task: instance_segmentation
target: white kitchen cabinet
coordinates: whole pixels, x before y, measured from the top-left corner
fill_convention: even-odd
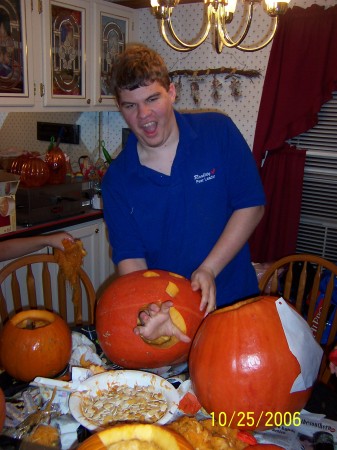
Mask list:
[[[23,111],[22,106],[28,106],[27,111],[83,111],[118,110],[110,91],[109,80],[112,65],[117,54],[122,51],[126,43],[137,38],[136,24],[137,20],[137,12],[132,9],[110,3],[104,0],[34,0],[28,1],[20,0],[16,27],[21,26],[21,33],[17,33],[15,45],[22,49],[20,56],[22,79],[19,88],[10,86],[8,80],[0,75],[0,111]],[[0,5],[0,12],[14,3],[10,0],[3,0]],[[17,90],[21,87],[22,92]]]

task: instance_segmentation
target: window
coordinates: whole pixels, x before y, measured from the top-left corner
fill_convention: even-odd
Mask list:
[[[318,115],[318,124],[312,129],[290,140],[290,144],[303,149],[307,149],[307,154],[304,174],[303,191],[300,222],[296,253],[312,253],[333,261],[337,261],[337,90],[330,101],[323,105]]]

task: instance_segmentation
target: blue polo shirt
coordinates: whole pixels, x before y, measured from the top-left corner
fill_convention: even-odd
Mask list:
[[[237,128],[229,117],[219,113],[176,114],[179,131],[179,142],[170,177],[140,164],[137,152],[137,138],[131,133],[124,149],[111,164],[102,181],[104,215],[113,252],[113,260],[116,265],[122,260],[132,258],[145,258],[149,268],[172,271],[188,278],[206,257],[218,239],[234,210],[265,204],[265,199],[263,189],[251,151]],[[217,292],[217,306],[221,306],[258,292],[257,280],[254,269],[251,264],[248,245],[245,245],[237,255],[216,278]]]

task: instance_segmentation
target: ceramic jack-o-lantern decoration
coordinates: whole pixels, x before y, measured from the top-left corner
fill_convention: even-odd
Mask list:
[[[204,316],[204,312],[200,311],[201,296],[200,291],[196,292],[192,291],[190,281],[180,275],[160,270],[142,270],[118,277],[105,290],[99,300],[96,309],[96,329],[100,345],[109,360],[125,368],[133,369],[146,368],[152,368],[181,363],[187,360],[191,344],[180,341],[175,337],[162,337],[152,341],[145,340],[140,335],[135,335],[133,330],[139,323],[139,315],[149,304],[154,303],[160,304],[169,300],[173,302],[173,307],[170,308],[170,315],[173,323],[192,340]]]
[[[49,180],[49,184],[61,184],[65,182],[67,171],[67,163],[66,158],[64,153],[58,145],[54,145],[54,140],[52,137],[48,151],[45,157],[45,160],[49,168],[50,173]]]
[[[55,376],[65,369],[70,359],[72,346],[71,333],[70,329],[66,322],[57,314],[44,310],[27,310],[17,314],[7,321],[1,331],[0,338],[0,358],[3,369],[10,375],[17,380],[28,382],[38,376],[51,378]]]
[[[197,332],[192,345],[189,358],[189,371],[193,389],[201,405],[218,421],[234,428],[245,429],[265,429],[282,425],[299,424],[299,412],[305,405],[310,396],[312,385],[316,379],[323,351],[313,337],[306,321],[290,306],[284,300],[269,296],[262,296],[251,299],[217,310],[206,317]],[[302,364],[306,358],[307,364]]]
[[[41,157],[37,156],[31,156],[26,158],[25,162],[22,165],[20,172],[20,180],[21,184],[27,187],[40,187],[46,184],[49,180],[50,172],[47,164]]]

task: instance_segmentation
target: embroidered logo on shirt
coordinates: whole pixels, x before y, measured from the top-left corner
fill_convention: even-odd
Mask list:
[[[216,169],[214,168],[209,171],[210,172],[204,172],[203,174],[197,175],[199,174],[195,175],[194,176],[195,183],[203,183],[211,180],[215,178],[215,175]]]

